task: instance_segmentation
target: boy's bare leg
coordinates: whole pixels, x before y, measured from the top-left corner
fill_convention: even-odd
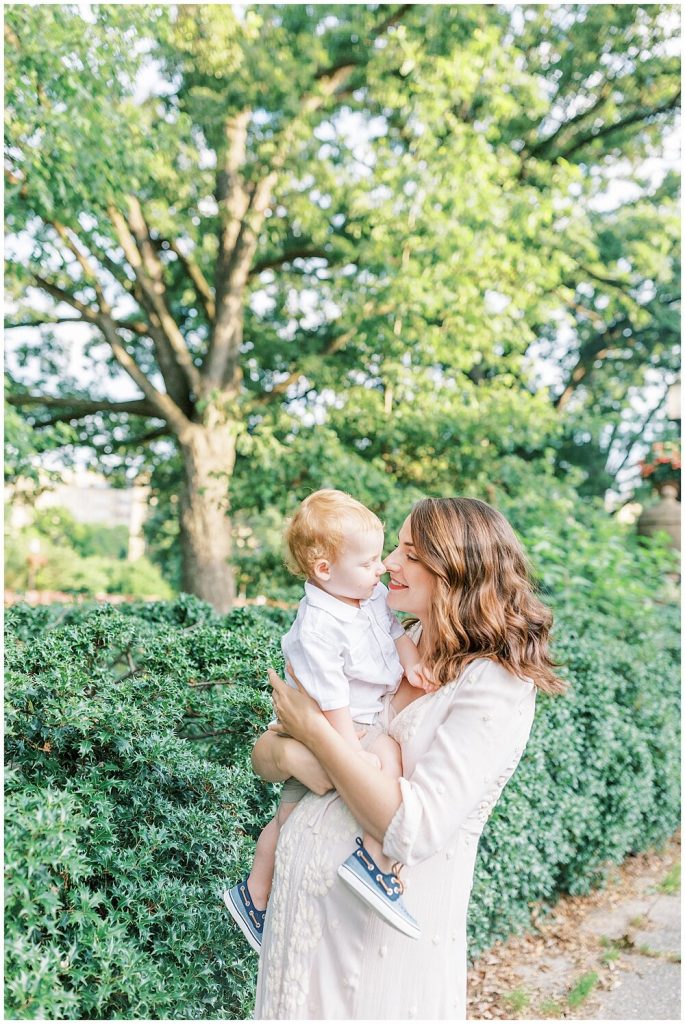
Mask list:
[[[379,758],[382,770],[394,778],[399,778],[402,774],[402,762],[400,746],[388,735],[382,734],[373,741],[368,750]],[[364,834],[364,845],[383,873],[388,873],[392,868],[394,861],[387,857],[382,851],[382,844],[372,836]]]
[[[276,849],[281,828],[297,803],[280,803],[275,815],[262,831],[257,841],[252,868],[247,880],[248,891],[257,910],[265,910],[271,889],[274,870]]]

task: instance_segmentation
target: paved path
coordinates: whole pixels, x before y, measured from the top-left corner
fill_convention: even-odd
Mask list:
[[[603,936],[613,940],[621,954],[617,962],[619,969],[612,989],[599,994],[589,1003],[593,1019],[606,1020],[646,1020],[681,1021],[681,970],[680,963],[681,941],[681,902],[679,894],[663,894],[655,895],[648,893],[618,909],[609,923],[598,918],[588,924],[602,931]]]
[[[541,917],[531,932],[496,945],[475,963],[469,973],[468,1019],[533,1020],[546,1019],[664,1021],[681,1021],[680,955],[681,951],[679,866],[680,846],[678,835],[661,850],[639,855],[610,870],[606,887],[587,896],[562,898],[549,915]]]

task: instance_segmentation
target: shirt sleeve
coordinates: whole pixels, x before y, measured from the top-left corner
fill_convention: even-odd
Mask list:
[[[405,635],[405,630],[395,614],[391,610],[387,604],[388,588],[383,584],[378,582],[373,598],[377,603],[381,619],[393,641]]]
[[[527,741],[534,714],[535,688],[531,682],[518,679],[496,664],[488,662],[456,686],[446,714],[436,731],[434,740],[409,777],[399,779],[403,799],[384,835],[383,853],[405,865],[411,865],[427,859],[446,847],[469,816],[481,806],[491,806],[515,768]]]
[[[335,710],[350,706],[349,682],[344,671],[344,645],[335,641],[332,637],[318,634],[308,629],[300,632],[298,637],[283,644],[283,650],[286,661],[291,663],[294,673],[306,691],[317,703],[322,711]]]

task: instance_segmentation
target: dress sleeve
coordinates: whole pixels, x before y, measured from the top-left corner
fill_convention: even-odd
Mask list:
[[[299,638],[283,644],[286,660],[290,662],[295,674],[308,694],[315,700],[323,711],[335,710],[349,706],[350,700],[349,683],[344,671],[344,655],[343,644],[337,645],[331,637],[321,636],[310,630],[300,632]]]
[[[533,683],[519,679],[491,661],[473,670],[464,681],[456,684],[445,714],[426,753],[420,758],[409,777],[399,779],[403,799],[384,835],[383,853],[406,866],[423,861],[446,847],[464,822],[486,798],[496,798],[517,764],[528,737],[534,714],[535,690]]]

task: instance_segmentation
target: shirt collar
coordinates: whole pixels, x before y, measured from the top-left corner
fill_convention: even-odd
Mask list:
[[[352,622],[358,615],[360,610],[358,606],[350,605],[329,594],[325,591],[313,584],[306,581],[304,587],[308,602],[313,606],[323,609],[339,620],[345,622]]]

